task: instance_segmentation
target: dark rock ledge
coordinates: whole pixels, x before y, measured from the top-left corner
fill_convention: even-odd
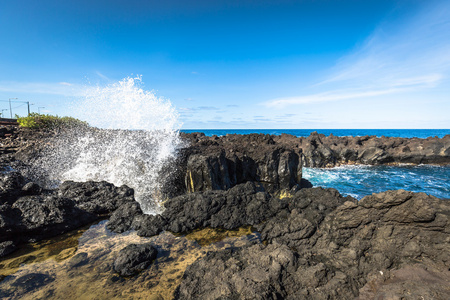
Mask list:
[[[300,137],[284,134],[278,136],[258,134],[241,135],[231,134],[220,137],[214,136],[208,137],[201,133],[181,134],[183,138],[187,141],[193,152],[202,153],[208,153],[217,148],[240,152],[253,147],[257,149],[265,149],[264,143],[283,149],[289,149],[297,153],[301,153],[301,162],[304,167],[330,167],[345,164],[364,164],[373,165],[403,163],[420,164],[450,164],[450,134],[442,138],[430,137],[426,139],[414,138],[382,137],[371,136],[351,137],[339,137],[331,135],[327,136],[314,132],[308,137]]]
[[[410,299],[421,295],[427,299],[448,299],[450,295],[450,202],[421,193],[414,193],[401,190],[375,194],[358,201],[350,197],[342,197],[335,189],[311,188],[292,191],[291,195],[280,199],[266,192],[260,184],[248,182],[236,186],[226,191],[215,191],[197,192],[173,198],[165,203],[166,210],[159,216],[143,215],[135,205],[129,203],[112,214],[108,228],[121,232],[134,228],[141,236],[152,236],[163,230],[175,232],[185,232],[196,228],[207,227],[231,229],[246,225],[252,225],[267,243],[211,253],[189,266],[175,295],[175,299],[355,299],[399,299],[412,292]]]
[[[231,229],[250,225],[258,231],[265,242],[211,253],[189,266],[174,296],[178,299],[444,299],[450,299],[450,202],[420,193],[402,191],[390,191],[365,197],[359,202],[350,197],[343,197],[334,189],[304,188],[307,184],[301,177],[301,166],[333,166],[346,163],[382,164],[399,163],[450,163],[450,138],[406,139],[366,137],[344,138],[314,134],[305,139],[284,135],[278,137],[265,135],[206,137],[199,134],[183,135],[190,143],[180,154],[176,169],[163,192],[170,198],[164,204],[166,209],[161,215],[153,216],[143,214],[130,189],[123,187],[118,188],[104,182],[66,183],[56,190],[45,190],[14,172],[2,172],[0,180],[0,254],[12,251],[17,243],[32,241],[58,234],[85,224],[105,215],[112,214],[107,227],[117,232],[136,230],[140,236],[153,236],[164,230],[180,233],[203,227]],[[116,271],[128,276],[147,266],[154,258],[155,252],[143,246],[122,250],[116,261]],[[38,151],[37,143],[27,140],[25,147],[19,143],[23,137],[16,129],[4,136],[10,142],[1,159],[21,159],[25,161]]]
[[[255,245],[233,250],[225,250],[209,254],[188,267],[175,295],[175,299],[355,299],[422,299],[448,299],[450,295],[450,203],[425,194],[402,191],[390,191],[366,197],[359,202],[341,197],[335,190],[309,189],[297,192],[290,200],[285,200],[288,204],[266,221],[256,226],[268,245]]]
[[[106,182],[87,182],[83,183],[65,182],[56,190],[44,190],[38,184],[26,181],[20,173],[15,171],[2,171],[0,177],[0,257],[5,256],[15,250],[18,245],[22,243],[33,242],[58,235],[107,217],[119,207],[127,203],[135,203],[133,190],[125,186],[118,187]]]

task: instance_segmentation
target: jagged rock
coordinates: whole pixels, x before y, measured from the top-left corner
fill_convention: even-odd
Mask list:
[[[134,216],[143,215],[143,213],[138,202],[129,202],[120,206],[111,216],[107,224],[107,228],[114,231],[118,233],[122,233],[132,228],[132,224]]]
[[[32,182],[29,182],[22,187],[22,192],[27,195],[37,195],[41,193],[42,193],[43,189],[36,183]]]
[[[187,149],[186,156],[193,155],[208,156],[212,153],[217,153],[218,149],[225,149],[225,157],[233,161],[231,154],[235,153],[251,153],[248,157],[253,158],[252,148],[258,148],[260,153],[269,153],[275,149],[281,149],[299,156],[299,161],[305,167],[331,167],[344,164],[365,164],[374,165],[398,163],[427,164],[450,164],[450,135],[440,138],[435,137],[426,139],[366,136],[362,137],[345,137],[327,136],[313,132],[309,137],[303,138],[284,134],[279,136],[249,135],[230,135],[219,137],[208,137],[197,134],[182,134],[182,136],[190,145]],[[276,178],[274,174],[270,174],[270,178]]]
[[[6,170],[0,173],[0,205],[6,203],[11,204],[18,196],[22,194],[21,188],[25,185],[26,181],[20,173],[16,171],[10,171]]]
[[[13,241],[6,241],[0,243],[0,257],[3,257],[11,253],[16,250],[17,246],[15,245]]]
[[[134,216],[131,224],[131,228],[137,231],[138,236],[144,236],[148,237],[156,235],[163,231],[168,225],[168,223],[166,219],[160,215],[138,215]]]
[[[356,200],[350,197],[343,198],[336,189],[311,188],[313,189],[303,189],[295,193],[291,198],[287,199],[288,203],[287,209],[281,210],[273,217],[255,227],[261,234],[262,239],[271,242],[275,242],[287,245],[291,247],[300,247],[306,244],[314,244],[315,240],[312,236],[327,214],[346,201],[356,202]]]
[[[174,232],[184,232],[198,228],[207,227],[231,229],[246,225],[256,225],[271,217],[278,211],[287,206],[287,202],[273,197],[265,191],[262,186],[248,181],[247,183],[238,185],[226,191],[208,191],[201,193],[192,193],[170,199],[164,203],[165,210],[161,215],[155,216],[137,215],[129,216],[134,220],[121,223],[131,224],[130,228],[125,228],[118,226],[116,230],[115,224],[110,224],[109,229],[116,231],[133,229],[137,230],[139,235],[148,236],[157,234],[163,230],[168,230]]]
[[[116,187],[112,184],[104,181],[100,182],[95,182],[91,181],[85,182],[80,182],[66,181],[59,186],[58,192],[58,196],[70,199],[75,201],[77,207],[87,212],[98,214],[105,214],[110,213],[115,210],[121,205],[127,202],[134,202],[134,191],[126,186]]]
[[[276,145],[272,136],[261,134],[239,135],[228,135],[224,137],[208,137],[198,134],[181,134],[184,139],[190,141],[190,146],[184,148],[178,161],[178,174],[174,175],[173,180],[168,182],[166,186],[177,186],[178,195],[187,192],[198,192],[208,190],[226,190],[238,184],[250,181],[262,183],[267,191],[272,192],[282,189],[289,189],[301,182],[301,150],[288,148],[281,145]],[[184,177],[184,187],[180,188],[177,183]]]
[[[104,216],[112,213],[121,206],[128,203],[135,205],[133,190],[125,186],[117,187],[105,182],[88,182],[84,183],[64,182],[59,190],[44,190],[32,182],[27,182],[17,171],[1,175],[0,187],[2,191],[0,206],[0,243],[12,241],[15,245],[26,242],[32,242],[64,233],[92,222]],[[0,257],[7,254],[11,248],[5,246],[0,253]]]
[[[12,210],[16,210],[20,213],[21,221],[12,228],[8,228],[7,230],[11,229],[10,234],[12,238],[15,234],[23,235],[28,235],[31,240],[39,240],[46,237],[61,234],[68,231],[89,223],[97,219],[97,216],[82,210],[76,207],[74,202],[66,198],[61,198],[51,195],[28,196],[20,197],[11,207]]]
[[[311,266],[308,261],[300,257],[287,246],[278,244],[269,244],[268,246],[256,245],[236,250],[225,250],[208,254],[205,258],[198,260],[187,268],[182,282],[175,292],[175,299],[329,299],[330,295],[334,299],[349,299],[355,296],[345,283],[345,279],[340,272],[327,269],[325,265],[320,263]],[[329,280],[334,274],[334,280]]]
[[[430,266],[425,266],[418,264],[410,265],[392,271],[375,271],[368,276],[368,282],[360,290],[357,300],[374,299],[437,299],[441,300],[448,299],[450,295],[450,271],[446,270],[437,270]]]
[[[392,299],[405,296],[406,288],[420,296],[436,299],[447,299],[450,294],[448,286],[450,279],[450,202],[420,193],[401,191],[390,191],[365,197],[359,202],[349,198],[343,198],[333,189],[303,189],[288,199],[288,208],[280,209],[276,215],[257,226],[262,238],[268,242],[267,246],[259,245],[209,254],[188,267],[175,297],[179,299],[218,299],[223,298],[246,299],[348,299],[359,297],[363,299]]]
[[[120,251],[117,257],[114,262],[114,270],[118,273],[123,276],[130,276],[135,274],[142,270],[146,269],[157,257],[157,250],[149,243],[145,244],[132,244],[127,246]]]

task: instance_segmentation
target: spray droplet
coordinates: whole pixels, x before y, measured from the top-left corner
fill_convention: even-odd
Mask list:
[[[178,115],[169,100],[156,97],[153,92],[145,91],[139,87],[140,78],[126,78],[118,82],[104,87],[88,88],[86,97],[76,105],[76,115],[79,119],[87,121],[93,128],[72,130],[59,137],[51,148],[47,149],[48,153],[38,160],[35,165],[44,169],[51,180],[64,181],[68,180],[79,181],[106,181],[119,186],[124,184],[134,189],[136,199],[145,213],[155,213],[159,211],[158,202],[162,201],[160,193],[162,186],[169,175],[171,168],[167,168],[167,164],[174,159],[177,151],[181,144],[177,127],[178,123]]]

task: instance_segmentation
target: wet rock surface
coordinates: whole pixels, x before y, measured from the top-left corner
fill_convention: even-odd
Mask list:
[[[343,197],[335,190],[315,189],[303,189],[294,193],[295,200],[288,198],[281,199],[272,195],[265,191],[262,185],[252,182],[248,182],[236,186],[228,190],[209,191],[192,193],[170,199],[164,203],[165,210],[159,215],[143,215],[138,209],[129,209],[128,204],[122,209],[118,209],[112,216],[108,228],[116,232],[123,232],[127,230],[137,230],[138,235],[145,236],[153,236],[164,230],[181,233],[204,227],[232,229],[248,225],[260,227],[264,238],[271,230],[269,224],[265,230],[260,224],[276,215],[283,219],[285,214],[290,214],[295,207],[317,207],[318,214],[310,209],[304,212],[313,223],[317,224],[330,209],[345,201]],[[297,198],[301,198],[301,204],[297,204]],[[314,200],[318,201],[311,204]]]
[[[117,187],[105,182],[88,182],[84,183],[64,182],[58,190],[44,190],[35,183],[29,182],[17,171],[0,172],[0,229],[2,233],[0,237],[0,257],[12,252],[17,244],[28,242],[33,242],[61,234],[90,223],[114,212],[117,208],[126,203],[134,203],[133,190],[126,187]]]
[[[55,190],[45,190],[10,167],[40,153],[36,138],[30,131],[8,128],[0,132],[2,143],[0,165],[0,256],[13,252],[19,244],[57,235],[111,214],[107,229],[120,233],[136,229],[138,235],[157,239],[167,231],[183,233],[206,227],[228,230],[250,225],[264,244],[252,240],[202,255],[189,263],[175,294],[176,299],[419,299],[450,299],[450,202],[424,194],[399,190],[375,194],[358,201],[350,197],[343,197],[334,189],[311,188],[301,176],[301,167],[328,167],[343,164],[450,163],[450,135],[443,138],[413,139],[362,137],[328,137],[315,133],[305,139],[286,135],[276,136],[260,135],[209,137],[199,134],[181,134],[188,143],[177,160],[178,169],[161,193],[170,196],[164,204],[165,210],[159,215],[145,215],[133,197],[133,191],[124,186],[117,187],[105,182],[65,183]],[[158,265],[151,264],[158,251],[162,261],[171,255],[172,248],[144,244],[129,246],[117,251],[114,259],[102,267],[102,272],[111,272],[110,284],[123,282],[119,275],[131,276],[144,268],[146,276],[134,275],[143,291],[158,281]],[[53,277],[40,271],[13,279],[25,289],[20,294],[31,292],[54,281]],[[72,271],[85,270],[93,261],[94,253],[80,252],[67,261]],[[172,242],[182,245],[177,251],[183,252],[190,247],[198,247],[195,242],[180,241],[174,236]],[[13,287],[5,296],[15,292]]]
[[[450,292],[447,284],[450,280],[450,203],[425,194],[402,191],[390,191],[365,197],[359,203],[352,200],[344,202],[330,190],[321,191],[328,194],[326,204],[312,190],[297,192],[294,197],[297,203],[290,210],[282,212],[259,226],[263,237],[268,242],[267,246],[259,245],[232,251],[223,251],[209,255],[197,261],[186,270],[176,298],[183,299],[352,299],[360,295],[360,299],[400,299],[410,292],[411,300],[421,296],[433,299],[448,299]],[[317,206],[313,200],[306,208],[305,204],[314,198],[318,200]]]
[[[176,197],[165,203],[166,210],[159,216],[135,215],[133,220],[126,222],[141,235],[152,236],[163,230],[182,232],[204,227],[214,227],[230,229],[251,224],[267,244],[242,247],[212,253],[192,264],[186,271],[176,294],[176,299],[352,299],[362,295],[370,295],[366,299],[394,299],[405,294],[406,289],[436,299],[447,299],[450,295],[446,284],[450,279],[450,202],[421,193],[415,193],[402,190],[373,194],[358,201],[350,197],[342,197],[335,189],[307,188],[292,191],[279,197],[267,193],[261,185],[249,182],[224,191],[209,191]],[[415,285],[408,283],[408,267],[423,270],[423,278],[435,278],[434,281],[414,279]],[[402,274],[402,280],[397,279]]]
[[[156,258],[158,253],[156,249],[150,243],[137,245],[138,244],[132,244],[127,246],[120,251],[114,263],[114,270],[122,276],[130,276],[134,275],[140,271],[146,269]]]
[[[9,298],[13,293],[18,291],[22,294],[30,293],[39,288],[48,284],[54,280],[54,278],[46,274],[40,273],[32,273],[20,277],[16,279],[12,284],[12,289],[8,290],[0,290],[0,297],[5,298]]]

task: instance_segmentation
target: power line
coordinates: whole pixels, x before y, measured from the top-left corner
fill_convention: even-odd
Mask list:
[[[15,109],[21,107],[26,104],[27,104],[28,108],[28,115],[30,115],[30,102],[28,101],[15,101],[11,99],[19,99],[17,98],[11,98],[8,100],[0,100],[0,102],[8,102],[10,107],[10,114],[12,119],[12,112],[13,108],[11,107],[11,103],[23,103],[23,104],[14,108]],[[33,105],[32,103],[31,105]]]
[[[15,109],[23,106],[27,103],[25,103],[18,106],[12,108]]]
[[[29,101],[27,101],[10,101],[12,102],[25,103]],[[0,100],[2,102],[11,102],[8,100]]]

